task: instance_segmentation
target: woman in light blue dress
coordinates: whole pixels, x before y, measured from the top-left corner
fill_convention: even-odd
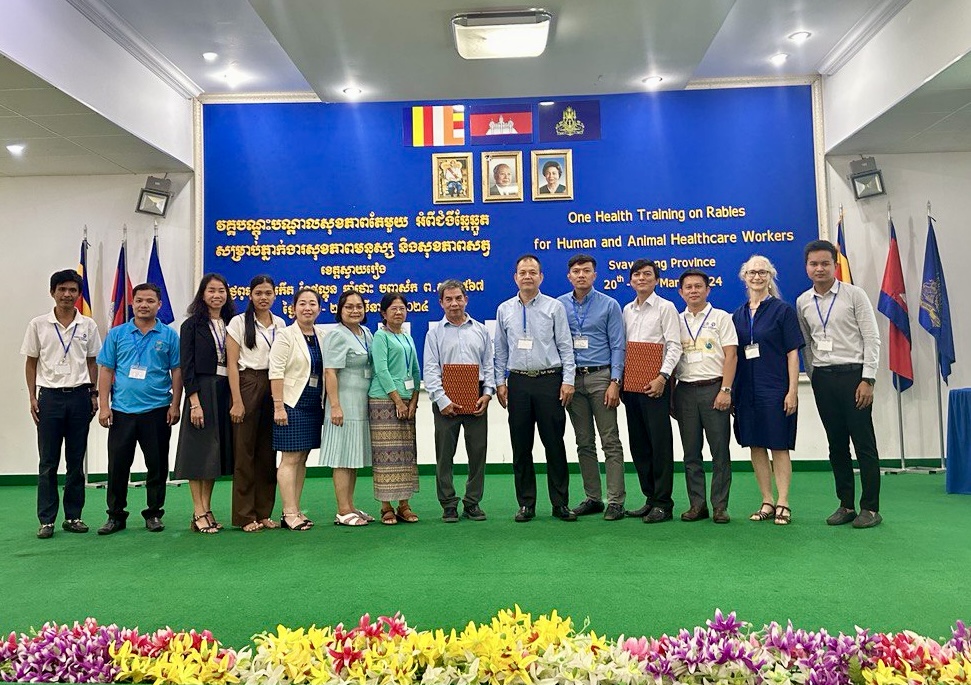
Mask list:
[[[345,290],[339,298],[336,319],[340,325],[326,336],[323,350],[324,374],[327,399],[322,432],[321,465],[331,467],[338,509],[334,525],[363,526],[375,519],[354,506],[353,498],[358,469],[371,465],[371,445],[368,415],[368,393],[371,375],[370,350],[372,335],[365,326],[366,318],[364,299],[356,290]]]

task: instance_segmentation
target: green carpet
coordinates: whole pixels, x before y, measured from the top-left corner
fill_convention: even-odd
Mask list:
[[[751,473],[738,473],[732,488],[731,525],[674,522],[648,526],[635,519],[606,523],[598,515],[567,524],[551,518],[545,503],[532,523],[516,525],[512,476],[489,474],[486,485],[487,522],[442,523],[431,477],[421,477],[422,492],[412,500],[421,523],[349,528],[331,526],[335,507],[330,479],[309,479],[303,499],[306,512],[318,522],[311,532],[266,531],[250,535],[231,529],[212,537],[188,532],[190,501],[187,487],[169,487],[164,533],[147,533],[137,513],[144,504],[144,489],[131,490],[132,527],[111,537],[97,537],[93,530],[103,522],[104,490],[89,490],[85,515],[93,532],[79,536],[58,530],[52,540],[35,539],[34,488],[14,485],[0,489],[2,608],[0,631],[23,630],[50,620],[69,622],[88,616],[133,627],[209,628],[226,644],[240,646],[255,632],[283,625],[354,623],[364,611],[374,616],[402,611],[414,628],[461,627],[469,621],[486,621],[499,609],[517,604],[535,614],[556,610],[609,636],[656,634],[702,623],[718,608],[737,611],[740,618],[756,624],[791,619],[798,627],[851,631],[857,625],[885,631],[908,628],[933,637],[946,636],[954,620],[971,618],[969,594],[971,497],[944,495],[944,475],[909,474],[884,476],[882,499],[883,526],[870,530],[826,527],[824,520],[836,505],[829,473],[796,472],[793,491],[793,523],[787,528],[745,520],[760,502]],[[217,516],[228,522],[229,483],[219,482],[214,505]],[[628,475],[628,505],[641,504],[635,476]],[[360,480],[358,503],[370,505],[371,480]],[[678,511],[685,508],[683,476],[674,482]],[[579,476],[572,477],[573,505],[580,500]]]

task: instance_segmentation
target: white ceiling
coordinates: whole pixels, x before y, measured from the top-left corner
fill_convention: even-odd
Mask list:
[[[465,61],[454,51],[448,22],[456,12],[510,7],[508,0],[135,0],[64,0],[82,12],[187,97],[215,98],[220,96],[313,90],[322,101],[346,101],[342,89],[351,84],[362,89],[363,101],[458,99],[633,92],[643,88],[640,79],[656,73],[664,78],[660,89],[684,89],[712,79],[800,78],[833,73],[908,0],[552,0],[541,5],[554,16],[549,48],[538,59]],[[27,142],[30,153],[16,160],[0,147],[0,175],[96,174],[186,171],[185,167],[2,57],[0,44],[0,143]],[[960,61],[833,151],[840,154],[971,149],[971,64]],[[813,32],[809,41],[797,46],[786,37],[798,29]],[[767,57],[781,50],[791,57],[781,68],[771,64]],[[220,54],[214,63],[202,59],[207,50]]]

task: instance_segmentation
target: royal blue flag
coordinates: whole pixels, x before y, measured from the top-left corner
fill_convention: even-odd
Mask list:
[[[161,306],[157,316],[158,320],[167,325],[174,321],[174,315],[168,295],[160,263],[158,252],[157,235],[153,240],[153,244],[150,257],[147,274],[147,282],[153,283],[159,287],[161,291]]]
[[[599,140],[601,136],[600,107],[600,100],[587,100],[583,101],[557,101],[550,105],[540,105],[539,110],[539,141],[544,142],[557,142],[561,143],[590,140]]]
[[[922,281],[919,320],[920,325],[935,338],[937,344],[938,362],[941,376],[946,384],[953,365],[956,361],[946,284],[937,244],[932,218],[928,216],[928,229]]]

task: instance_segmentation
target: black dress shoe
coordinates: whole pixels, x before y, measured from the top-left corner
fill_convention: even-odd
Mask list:
[[[648,514],[652,508],[650,504],[645,504],[645,505],[635,510],[627,510],[625,513],[627,517],[638,518],[642,518]]]
[[[459,521],[457,507],[445,507],[443,511],[442,521],[448,523],[455,523]]]
[[[584,500],[571,511],[577,516],[581,516],[605,512],[605,507],[602,501],[590,499],[589,498]]]
[[[97,531],[97,535],[109,535],[124,530],[126,527],[126,521],[109,518]]]
[[[41,524],[38,529],[37,534],[38,539],[48,539],[53,537],[54,533],[54,523],[49,523],[47,524]]]
[[[623,519],[625,516],[623,505],[613,503],[607,505],[603,518],[608,521],[614,521]]]
[[[515,516],[515,522],[527,522],[535,517],[535,508],[531,507],[523,506],[519,510]]]
[[[730,522],[730,517],[726,509],[715,509],[712,519],[714,523],[719,524],[726,524]]]
[[[462,517],[475,521],[483,521],[487,518],[485,513],[477,503],[473,505],[464,505]]]
[[[62,528],[66,531],[76,533],[85,533],[89,532],[89,527],[80,519],[67,519],[63,521]]]
[[[559,506],[554,506],[552,510],[552,514],[554,517],[564,521],[577,521],[578,519],[577,514],[573,512],[570,508],[564,505]]]
[[[154,516],[146,519],[145,524],[146,529],[151,532],[159,532],[163,531],[165,527],[160,518],[158,517]]]
[[[826,519],[826,523],[831,526],[843,525],[852,522],[856,519],[857,515],[854,509],[843,507],[841,506],[831,515]]]
[[[642,519],[644,523],[658,523],[672,520],[673,518],[672,512],[658,507],[653,507]]]
[[[709,518],[709,510],[705,507],[692,506],[686,511],[682,513],[680,517],[682,522],[693,522]]]

